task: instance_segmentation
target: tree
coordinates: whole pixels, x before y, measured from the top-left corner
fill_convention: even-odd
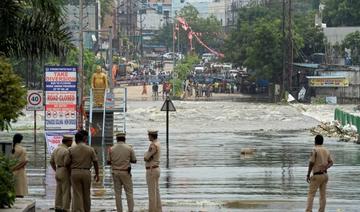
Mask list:
[[[239,66],[245,66],[251,70],[254,78],[268,79],[277,82],[281,82],[281,76],[283,53],[283,45],[282,20],[280,8],[272,4],[268,7],[256,5],[240,9],[238,13],[238,19],[236,27],[231,32],[226,41],[224,46],[225,60],[234,63]],[[315,13],[310,10],[305,10],[303,6],[295,7],[292,29],[292,33],[294,61],[299,62],[306,62],[313,53],[320,52],[324,52],[324,42],[325,38],[322,30],[313,24]],[[288,31],[286,30],[285,38],[286,40]]]
[[[325,0],[324,3],[325,3],[325,7],[323,13],[323,22],[325,22],[329,27],[346,26],[359,26],[360,24],[360,1],[346,0]]]
[[[0,2],[0,26],[2,30],[0,32],[0,53],[6,56],[15,58],[23,63],[22,70],[25,70],[23,75],[26,80],[26,84],[29,88],[31,81],[35,83],[39,74],[43,72],[37,69],[36,64],[40,66],[48,55],[62,56],[67,49],[74,48],[70,41],[71,36],[65,24],[63,14],[63,0],[4,0]]]
[[[6,13],[0,12],[0,26],[5,28],[0,33],[0,51],[7,56],[26,57],[38,58],[49,53],[56,55],[61,55],[65,49],[72,47],[70,40],[70,34],[65,26],[62,11],[62,5],[61,1],[53,0],[25,0],[21,1],[13,0],[3,0],[0,4],[0,11],[7,11]]]
[[[302,14],[296,14],[294,18],[295,22],[295,32],[302,38],[303,42],[303,46],[299,49],[297,45],[295,48],[298,48],[298,53],[296,56],[295,61],[300,62],[304,62],[308,60],[313,53],[325,53],[325,48],[326,38],[321,27],[314,25],[315,12],[310,12],[306,15]]]
[[[12,67],[8,59],[4,58],[5,57],[0,57],[0,115],[0,129],[1,131],[5,130],[9,130],[11,127],[11,122],[17,120],[18,116],[22,115],[22,111],[26,103],[26,90],[23,85],[21,79],[13,72]]]
[[[199,63],[200,61],[197,55],[195,54],[188,54],[184,59],[180,61],[180,63],[176,65],[175,70],[174,68],[175,74],[176,72],[178,76],[177,78],[172,80],[171,82],[176,93],[175,96],[181,96],[182,92],[182,88],[181,86],[183,81],[187,79],[189,75],[192,70],[194,65]]]
[[[6,207],[6,205],[9,209],[14,203],[16,198],[15,185],[15,180],[12,172],[11,169],[15,164],[16,166],[16,161],[10,159],[1,153],[0,154],[0,209]]]
[[[360,65],[360,32],[358,31],[357,31],[347,35],[342,43],[342,49],[346,49],[344,48],[350,49],[352,62],[353,65]]]

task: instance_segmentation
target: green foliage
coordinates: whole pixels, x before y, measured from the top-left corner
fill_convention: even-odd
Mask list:
[[[62,12],[62,1],[52,0],[26,0],[22,1],[12,0],[4,0],[0,2],[0,11],[7,11],[6,13],[0,12],[0,27],[4,26],[0,33],[0,51],[7,56],[23,57],[28,58],[39,58],[47,54],[61,55],[67,48],[73,48],[70,39],[71,35],[65,25]]]
[[[5,130],[9,130],[11,127],[11,121],[16,121],[17,117],[23,114],[21,112],[26,104],[26,89],[24,88],[21,80],[13,71],[9,61],[3,57],[0,57],[0,129],[1,131]]]
[[[325,51],[325,47],[326,39],[324,34],[321,28],[313,24],[315,17],[315,12],[311,12],[306,15],[302,14],[298,14],[294,16],[295,22],[295,30],[303,40],[303,47],[299,49],[302,55],[296,55],[302,58],[297,58],[300,59],[305,59],[301,57],[309,57],[311,54],[316,53],[324,53]],[[303,62],[304,60],[300,61]]]
[[[225,60],[232,62],[240,66],[245,66],[252,71],[254,78],[276,80],[279,78],[282,67],[282,36],[281,25],[282,23],[280,18],[276,17],[274,11],[264,7],[258,6],[249,8],[245,8],[239,12],[239,19],[237,25],[237,29],[233,30],[225,44]]]
[[[200,60],[197,55],[189,54],[182,60],[181,60],[179,64],[177,64],[174,70],[177,74],[178,76],[177,78],[172,80],[171,82],[176,92],[175,96],[181,96],[182,92],[182,88],[181,85],[183,81],[187,79],[188,76],[192,70],[194,65],[198,64],[200,61]]]
[[[347,26],[359,26],[360,24],[360,1],[346,0],[325,0],[324,3],[325,3],[325,7],[323,13],[323,20],[327,25],[328,27]]]
[[[238,12],[239,17],[236,27],[231,32],[225,42],[224,48],[225,60],[233,63],[239,66],[246,66],[250,71],[251,79],[266,79],[278,82],[281,80],[283,52],[282,17],[281,4],[272,4],[267,7],[257,5],[241,8]],[[303,62],[314,52],[324,52],[324,35],[320,28],[316,28],[313,23],[315,13],[310,11],[305,12],[303,7],[298,6],[294,13],[292,37],[293,41],[293,45],[294,61]],[[285,37],[288,32],[286,31]]]
[[[347,35],[342,43],[342,49],[344,49],[346,48],[351,50],[351,54],[352,62],[353,65],[360,65],[360,32],[358,31],[357,31]]]
[[[11,169],[16,163],[14,160],[10,160],[9,158],[0,153],[0,208],[4,208],[5,206],[10,207],[14,204],[16,196],[15,189],[15,182]]]

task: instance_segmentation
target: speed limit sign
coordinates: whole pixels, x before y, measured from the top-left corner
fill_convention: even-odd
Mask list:
[[[29,111],[37,111],[42,110],[44,109],[43,104],[43,91],[41,90],[28,90],[27,97],[27,104],[26,109]]]

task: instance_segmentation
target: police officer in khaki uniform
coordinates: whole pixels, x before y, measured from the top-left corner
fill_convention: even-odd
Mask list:
[[[79,130],[75,135],[75,140],[77,145],[69,148],[69,152],[68,157],[65,158],[66,163],[70,163],[71,173],[71,182],[73,190],[73,204],[72,208],[74,212],[89,212],[91,207],[90,191],[91,185],[91,170],[92,164],[94,165],[95,173],[95,179],[97,183],[99,180],[99,174],[98,159],[94,149],[87,145],[88,132],[84,130]]]
[[[68,166],[65,162],[65,158],[69,153],[68,149],[72,144],[73,140],[72,135],[64,135],[62,140],[62,144],[59,144],[57,148],[56,148],[51,156],[50,163],[53,169],[56,173],[55,177],[57,185],[56,189],[55,204],[55,211],[70,211],[71,193],[70,171]]]
[[[117,133],[116,136],[117,144],[109,148],[107,164],[111,166],[114,185],[115,194],[117,211],[122,212],[122,200],[121,195],[123,185],[126,194],[128,209],[129,212],[133,212],[134,210],[133,190],[133,186],[131,172],[131,163],[136,163],[136,157],[133,149],[131,145],[125,143],[126,139],[126,133]]]
[[[159,168],[160,162],[160,154],[161,152],[160,147],[160,143],[157,139],[158,135],[158,131],[154,130],[149,130],[148,132],[148,136],[151,143],[148,149],[145,153],[144,157],[146,170],[146,179],[148,187],[149,205],[149,212],[161,212],[162,210],[161,200],[160,195],[159,188],[160,166]]]
[[[324,212],[326,203],[326,188],[328,180],[327,170],[333,165],[333,161],[331,157],[330,153],[323,145],[323,136],[319,135],[315,135],[315,146],[312,151],[310,157],[307,177],[307,181],[310,185],[309,186],[309,190],[307,200],[307,205],[306,212],[311,212],[313,205],[313,201],[318,188],[319,188],[320,192],[320,203],[319,212]],[[309,176],[312,171],[312,177]]]

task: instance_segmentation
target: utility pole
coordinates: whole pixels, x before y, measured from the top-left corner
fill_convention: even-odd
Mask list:
[[[112,61],[113,53],[112,49],[113,51],[112,43],[113,39],[113,35],[112,26],[109,26],[109,61],[108,59],[109,65],[109,73],[108,71],[110,88],[111,92],[113,88],[112,71],[113,63]]]
[[[78,120],[78,126],[81,130],[82,129],[83,125],[83,108],[84,84],[84,80],[83,61],[83,0],[79,0],[79,48],[79,58],[78,77],[78,109],[78,116],[80,116]]]
[[[141,59],[143,56],[143,27],[142,23],[143,23],[142,15],[143,11],[141,10],[139,11],[140,15],[140,45]]]
[[[293,91],[292,90],[292,85],[293,67],[293,49],[292,30],[292,0],[287,0],[289,1],[288,10],[288,48],[288,74],[289,92]]]
[[[281,95],[281,99],[284,95],[286,90],[286,82],[285,84],[286,78],[286,54],[287,56],[286,49],[286,40],[285,25],[286,27],[285,20],[285,15],[286,17],[285,10],[286,5],[285,1],[287,0],[282,0],[282,7],[283,11],[282,16],[282,32],[283,38],[282,36],[283,42],[283,50],[282,73],[282,80]]]

